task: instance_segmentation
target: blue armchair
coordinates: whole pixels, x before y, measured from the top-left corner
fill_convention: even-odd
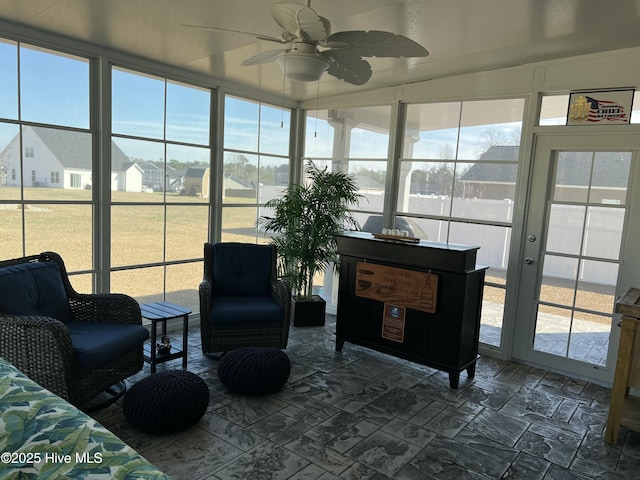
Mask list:
[[[0,261],[0,356],[11,363],[29,377],[43,387],[81,408],[89,404],[90,400],[113,385],[140,371],[143,365],[143,344],[150,334],[143,325],[139,304],[132,298],[122,294],[79,294],[71,286],[62,258],[54,252],[44,252],[36,255]]]
[[[236,348],[251,346],[268,346],[284,349],[288,342],[291,293],[289,286],[284,282],[276,278],[276,247],[272,245],[262,245],[230,242],[226,243],[204,243],[204,277],[199,287],[200,307],[200,323],[203,354],[215,354]]]

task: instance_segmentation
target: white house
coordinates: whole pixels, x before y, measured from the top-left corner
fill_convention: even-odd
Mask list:
[[[22,168],[21,163],[20,135],[16,135],[0,153],[0,164],[3,175],[2,185],[6,187],[19,187],[21,175],[24,187],[36,187],[77,189],[92,188],[92,148],[90,136],[80,132],[57,130],[40,127],[25,126],[22,130]],[[112,142],[112,190],[135,192],[141,192],[143,170],[135,164],[131,164],[128,158],[116,144]]]

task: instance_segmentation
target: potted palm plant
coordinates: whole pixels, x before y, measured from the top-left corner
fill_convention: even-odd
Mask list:
[[[333,264],[336,270],[338,263],[335,234],[348,229],[356,229],[360,227],[348,208],[357,204],[361,196],[357,192],[357,187],[352,177],[342,172],[328,171],[327,167],[319,168],[310,160],[306,167],[307,181],[303,184],[294,184],[289,186],[282,195],[267,202],[266,207],[273,210],[273,216],[261,216],[257,224],[262,227],[266,233],[272,233],[272,240],[278,250],[278,273],[292,288],[291,322],[297,326],[324,325],[326,301],[318,295],[313,295],[313,281],[316,274],[326,271],[329,264]]]

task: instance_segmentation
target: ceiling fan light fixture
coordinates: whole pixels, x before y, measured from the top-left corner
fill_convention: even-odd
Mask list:
[[[329,61],[323,57],[313,53],[297,51],[287,51],[278,56],[277,61],[285,77],[298,81],[307,82],[318,81],[322,75],[329,67]]]

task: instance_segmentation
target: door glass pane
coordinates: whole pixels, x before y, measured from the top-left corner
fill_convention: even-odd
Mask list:
[[[622,205],[626,204],[627,186],[631,162],[631,152],[596,152],[594,159],[593,176],[589,199],[589,203],[615,204]]]
[[[597,365],[606,365],[607,358],[612,317],[611,316],[597,315],[576,311],[574,317],[569,345],[568,357],[576,360],[583,361]]]
[[[584,206],[553,204],[551,206],[547,229],[547,235],[546,250],[550,252],[576,255],[580,253],[583,234],[584,219],[586,210]]]
[[[551,255],[544,256],[543,275],[541,280],[539,300],[543,302],[571,307],[574,305],[574,291],[576,283],[576,278],[578,270],[578,259]]]
[[[622,233],[624,224],[625,208],[614,208],[596,207],[592,206],[587,208],[587,215],[584,233],[583,248],[583,255],[593,257],[615,259],[619,258],[622,239]]]
[[[614,311],[615,295],[619,267],[617,263],[613,263],[589,260],[582,260],[581,265],[581,271],[577,287],[576,298],[575,304],[577,308],[610,314]]]
[[[572,311],[569,309],[552,307],[544,305],[539,305],[536,320],[536,333],[534,341],[534,349],[543,352],[553,354],[564,357],[567,355],[571,326],[571,319]]]
[[[593,154],[592,152],[559,152],[558,157],[552,198],[554,201],[577,202],[587,202],[589,190],[588,192]]]

